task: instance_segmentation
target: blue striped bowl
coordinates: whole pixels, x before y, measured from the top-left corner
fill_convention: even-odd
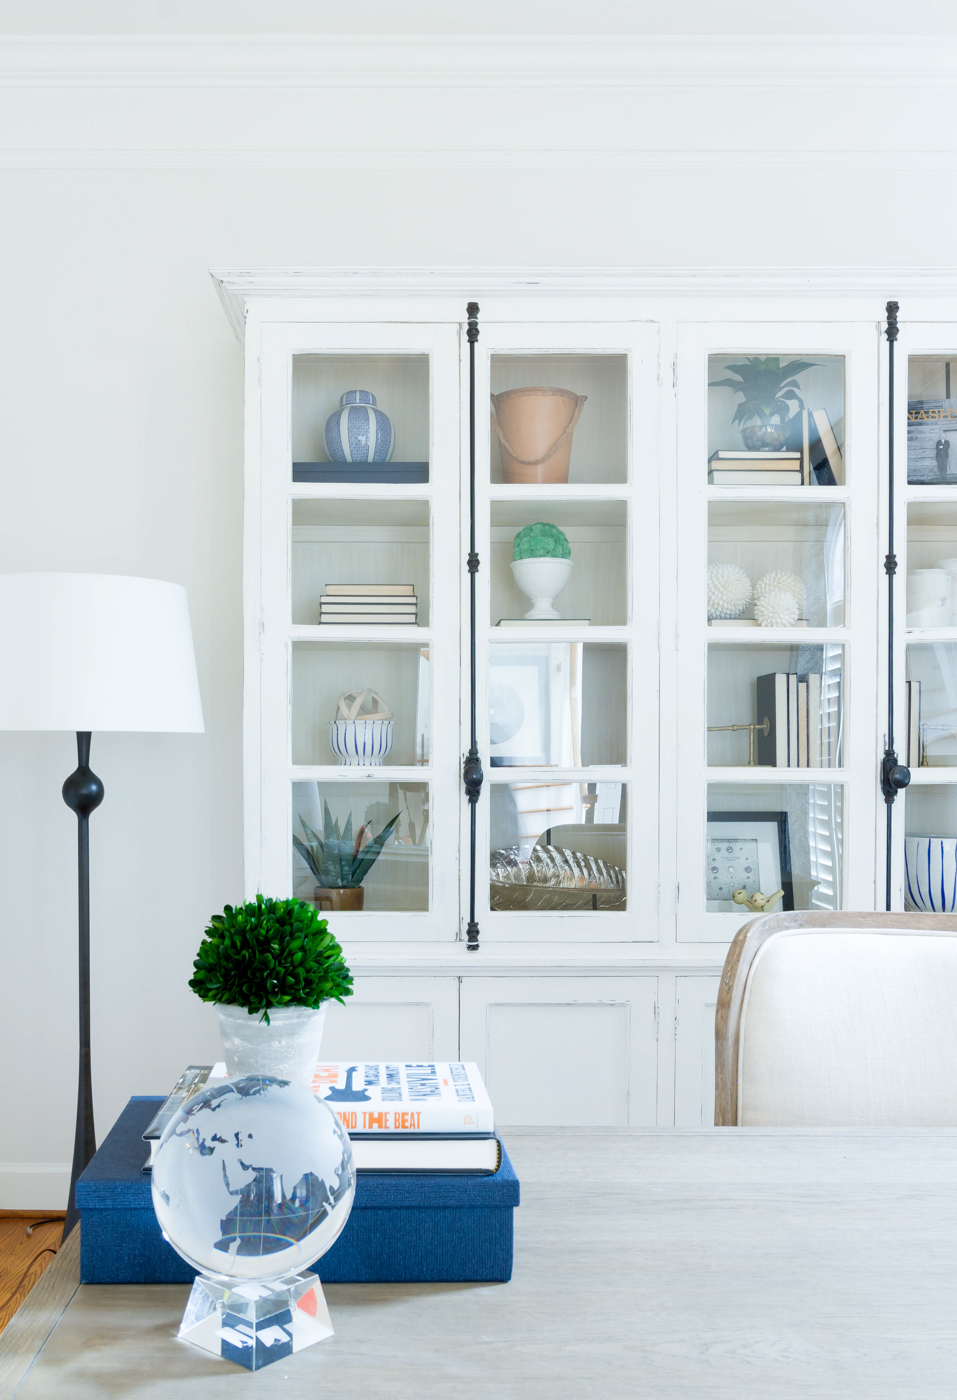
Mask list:
[[[395,444],[393,426],[388,416],[376,406],[376,396],[369,390],[351,390],[340,397],[340,407],[330,415],[325,426],[325,442],[330,461],[338,463],[386,463],[391,460]]]
[[[341,719],[329,721],[329,746],[338,758],[340,766],[380,766],[393,747],[395,721],[391,719],[360,719],[353,720]]]
[[[946,836],[914,836],[905,838],[905,904],[908,909],[923,912],[948,913],[957,911],[957,838]]]

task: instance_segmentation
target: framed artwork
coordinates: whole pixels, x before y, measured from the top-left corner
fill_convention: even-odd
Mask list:
[[[489,752],[490,766],[544,766],[551,764],[551,714],[549,656],[543,649],[525,651],[510,647],[492,650],[489,660]]]
[[[766,895],[783,888],[783,899],[772,912],[794,910],[794,900],[787,813],[778,811],[764,812],[723,812],[709,811],[707,815],[706,858],[706,908],[708,912],[741,912],[743,906],[736,905],[731,898],[733,891],[743,888],[749,896],[760,890]]]

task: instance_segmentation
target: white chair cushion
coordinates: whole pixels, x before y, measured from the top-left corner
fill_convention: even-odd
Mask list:
[[[742,1011],[738,1074],[738,1123],[747,1126],[957,1126],[957,937],[829,930],[775,934],[760,948],[751,970]]]

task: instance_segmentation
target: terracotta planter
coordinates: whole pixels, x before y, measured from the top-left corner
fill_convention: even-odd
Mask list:
[[[504,481],[518,484],[543,483],[554,484],[567,483],[573,432],[587,398],[568,390],[542,387],[515,388],[491,395],[493,428],[499,439]]]
[[[363,909],[364,901],[364,888],[361,886],[353,888],[344,888],[316,886],[314,890],[314,902],[319,912],[331,912],[358,911]]]

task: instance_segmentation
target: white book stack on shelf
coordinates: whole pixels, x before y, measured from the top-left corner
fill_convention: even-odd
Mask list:
[[[417,600],[413,584],[327,584],[320,600],[320,614],[319,621],[321,625],[417,625]]]
[[[783,451],[777,452],[736,450],[732,451],[716,451],[709,459],[708,484],[739,486],[772,485],[781,487],[790,486],[800,486],[806,484],[802,472],[802,454],[798,451]]]

